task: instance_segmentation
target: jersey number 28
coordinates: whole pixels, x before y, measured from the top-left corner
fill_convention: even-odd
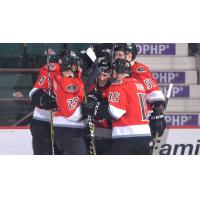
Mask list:
[[[79,98],[77,97],[72,98],[74,99],[68,99],[67,101],[69,109],[72,110],[75,108],[76,108],[76,107],[78,103]]]

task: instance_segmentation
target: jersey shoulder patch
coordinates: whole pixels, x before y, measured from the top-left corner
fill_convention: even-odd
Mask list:
[[[61,71],[60,66],[58,63],[50,63],[45,65],[41,68],[44,69],[46,71],[48,71],[48,67],[50,71],[51,72],[60,72]]]
[[[136,68],[136,69],[138,73],[146,72],[145,68],[141,66],[139,67]]]
[[[147,66],[141,63],[135,62],[135,64],[131,67],[132,69],[132,73],[141,74],[145,74],[149,73],[149,70]]]

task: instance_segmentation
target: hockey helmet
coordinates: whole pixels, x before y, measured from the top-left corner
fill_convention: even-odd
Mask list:
[[[98,60],[98,68],[99,68],[101,72],[107,73],[111,73],[111,69],[112,71],[111,67],[110,56],[107,52],[103,52],[105,53],[101,55],[103,56],[97,58]]]
[[[67,51],[63,52],[63,54],[61,60],[61,65],[62,71],[69,70],[71,70],[73,72],[77,72],[78,70],[78,66],[82,65],[81,64],[80,58],[78,54],[79,53],[77,53],[73,51]]]
[[[130,75],[131,71],[131,66],[130,62],[124,59],[116,59],[113,63],[112,65],[112,69],[116,71],[118,74],[122,74],[125,73]]]
[[[49,62],[51,63],[55,63],[59,62],[59,56],[55,54],[56,55],[49,55]]]
[[[117,43],[116,45],[115,43],[114,50],[115,51],[121,51],[125,52],[126,55],[126,52],[131,52],[132,54],[132,60],[134,60],[136,58],[137,54],[137,48],[135,44],[133,43]]]

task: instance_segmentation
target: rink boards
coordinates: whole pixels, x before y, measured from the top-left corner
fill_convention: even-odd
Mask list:
[[[156,155],[200,155],[200,128],[192,128],[192,129],[188,127],[188,128],[183,129],[179,128],[173,129],[167,129],[166,128],[165,133],[162,138],[157,140],[156,142],[155,149],[153,154]]]
[[[167,129],[165,135],[160,143],[157,145],[158,147],[154,154],[169,155],[200,155],[200,126],[191,128],[188,126],[186,127],[179,127]],[[31,136],[29,128],[23,128],[19,129],[6,127],[7,128],[0,128],[0,154],[3,155],[32,155],[33,153],[31,143]]]

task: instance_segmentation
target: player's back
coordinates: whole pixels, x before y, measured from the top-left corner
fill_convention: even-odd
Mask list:
[[[127,135],[132,136],[140,134],[150,135],[150,132],[148,123],[148,119],[147,117],[148,111],[146,103],[146,91],[142,83],[132,78],[126,78],[122,80],[118,80],[110,86],[108,93],[109,108],[112,115],[119,116],[121,115],[121,117],[113,121],[112,125],[113,127],[113,137],[124,136],[122,135],[127,136]]]

